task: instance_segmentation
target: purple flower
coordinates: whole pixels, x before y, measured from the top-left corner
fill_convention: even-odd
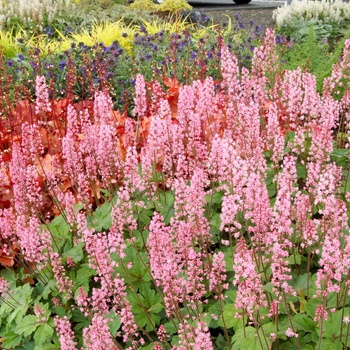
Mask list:
[[[39,63],[37,62],[31,61],[30,64],[32,67],[34,71],[39,69]]]
[[[262,30],[262,26],[261,25],[257,25],[256,30],[257,33],[260,33]]]
[[[52,27],[47,27],[46,29],[45,27],[45,32],[49,38],[53,37],[54,33],[54,31]]]
[[[68,63],[64,60],[59,63],[59,68],[60,70],[64,70],[67,64]]]
[[[113,72],[109,71],[109,73],[108,71],[105,77],[107,81],[108,80],[113,77]]]
[[[6,64],[8,67],[12,67],[14,64],[13,60],[8,60],[6,63]]]
[[[277,34],[275,38],[275,41],[277,45],[282,44],[284,40],[283,39],[282,35],[281,34]]]
[[[73,29],[69,27],[68,29],[67,27],[65,34],[66,36],[70,35],[73,31]]]

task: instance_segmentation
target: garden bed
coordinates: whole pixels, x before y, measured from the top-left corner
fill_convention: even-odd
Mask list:
[[[100,24],[83,32],[59,32],[47,25],[38,36],[9,38],[17,42],[0,59],[0,132],[0,347],[7,350],[125,350],[199,350],[342,349],[350,347],[350,218],[350,189],[349,160],[350,120],[349,95],[350,39],[340,38],[332,23],[327,42],[322,36],[325,32],[312,27],[292,40],[269,28],[263,32],[260,23],[244,23],[245,19],[233,15],[236,20],[220,26],[190,26],[175,16],[166,22],[142,21],[134,26],[121,22]]]

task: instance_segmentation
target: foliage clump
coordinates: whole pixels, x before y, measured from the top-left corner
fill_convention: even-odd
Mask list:
[[[193,8],[188,4],[186,0],[165,0],[161,4],[157,5],[151,0],[135,0],[135,2],[129,6],[133,9],[139,9],[151,11],[170,12],[176,12],[182,10],[189,10]]]
[[[155,11],[157,8],[156,4],[151,0],[135,0],[130,6],[131,9],[136,10],[140,9],[150,11]]]
[[[32,22],[39,24],[44,22],[48,24],[52,23],[55,17],[60,15],[65,12],[69,12],[74,7],[70,0],[10,0],[12,1],[4,0],[0,0],[0,28],[11,27],[16,23],[20,25],[25,25]]]
[[[165,1],[161,3],[158,8],[158,11],[162,11],[167,12],[167,11],[172,12],[176,12],[182,10],[189,10],[193,8],[190,6],[186,0],[163,0]]]
[[[281,34],[289,36],[297,40],[305,39],[308,34],[308,29],[313,25],[316,35],[320,38],[335,38],[342,35],[349,28],[350,20],[350,4],[341,0],[336,0],[332,1],[328,0],[323,0],[319,1],[315,0],[294,0],[289,4],[285,3],[284,5],[276,9],[273,13],[273,19],[275,20],[277,28]]]
[[[345,37],[333,44],[328,42],[320,43],[317,39],[314,28],[310,27],[307,35],[303,41],[298,42],[282,41],[278,47],[279,49],[279,54],[283,62],[283,70],[293,70],[299,67],[303,70],[310,72],[316,76],[317,86],[317,91],[321,93],[324,79],[331,74],[333,66],[339,59],[344,47]]]

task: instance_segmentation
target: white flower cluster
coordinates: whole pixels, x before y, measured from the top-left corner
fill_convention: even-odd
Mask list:
[[[293,27],[296,22],[314,20],[321,25],[325,23],[335,23],[339,24],[346,20],[350,20],[350,3],[339,0],[330,1],[326,0],[316,1],[312,0],[294,0],[289,4],[285,3],[284,6],[277,8],[273,13],[273,18],[275,21],[278,28],[285,26],[289,27],[289,26]]]
[[[47,16],[48,23],[51,23],[55,16],[61,13],[62,11],[71,9],[73,5],[70,0],[0,0],[0,29],[4,27],[5,25],[9,25],[11,20],[17,18],[25,23],[33,21],[39,23],[43,20],[44,16]]]

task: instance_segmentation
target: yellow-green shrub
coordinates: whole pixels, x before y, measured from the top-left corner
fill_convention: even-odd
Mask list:
[[[158,5],[157,9],[158,11],[171,12],[176,12],[182,10],[191,10],[192,8],[188,3],[186,0],[164,0],[164,2],[159,5]]]

